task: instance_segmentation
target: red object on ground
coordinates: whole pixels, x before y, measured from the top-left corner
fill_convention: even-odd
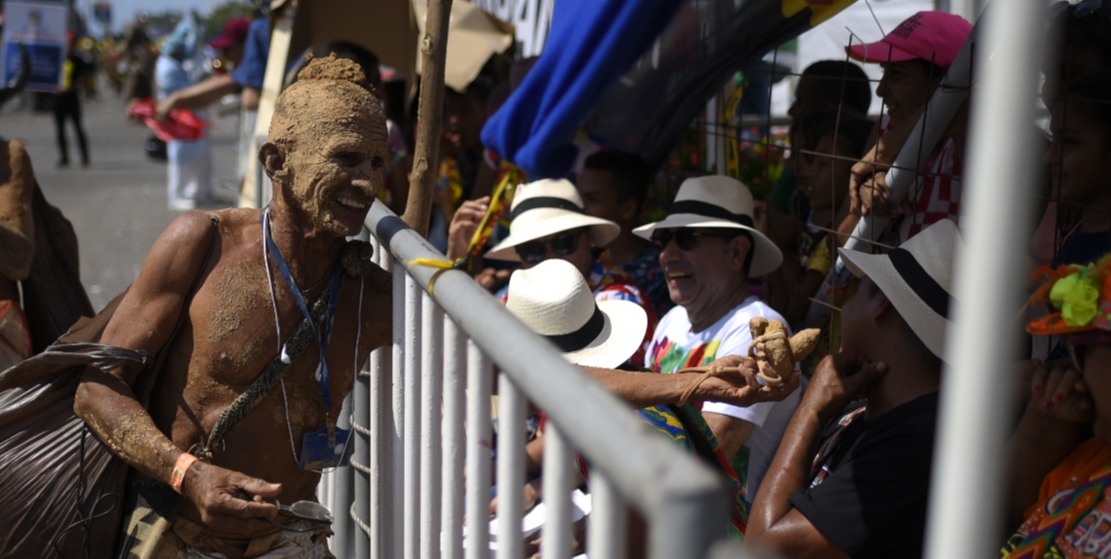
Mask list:
[[[140,101],[130,108],[129,114],[140,118],[155,134],[158,138],[164,141],[179,140],[194,141],[204,138],[206,134],[205,129],[211,127],[211,123],[199,118],[195,112],[187,109],[172,109],[165,120],[159,121],[155,116],[155,106],[152,98],[147,98]]]

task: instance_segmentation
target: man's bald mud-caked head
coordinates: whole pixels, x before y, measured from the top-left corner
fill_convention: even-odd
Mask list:
[[[349,236],[358,233],[371,203],[384,187],[384,172],[389,156],[385,115],[360,66],[353,61],[333,56],[312,60],[298,76],[298,81],[280,95],[270,127],[268,141],[260,148],[259,159],[275,185],[275,213],[304,218],[316,229],[338,236]]]

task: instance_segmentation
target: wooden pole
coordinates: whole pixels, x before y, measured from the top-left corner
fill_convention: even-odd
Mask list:
[[[444,84],[446,52],[452,0],[428,0],[425,31],[421,39],[422,75],[418,119],[418,134],[412,171],[410,177],[407,204],[403,219],[409,226],[426,236],[431,211],[434,183],[437,178],[440,140],[442,132]]]

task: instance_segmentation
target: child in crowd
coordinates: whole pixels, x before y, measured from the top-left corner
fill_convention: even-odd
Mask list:
[[[767,286],[768,302],[784,316],[795,329],[810,307],[810,299],[820,287],[834,260],[835,248],[841,244],[835,235],[829,235],[835,226],[848,216],[848,194],[851,165],[864,150],[874,123],[848,110],[843,114],[828,110],[809,114],[800,118],[795,136],[800,146],[793,160],[799,193],[809,208],[805,227],[786,250],[783,265],[768,276]]]
[[[1014,468],[1011,480],[1010,526],[1019,526],[1001,550],[1003,558],[1107,557],[1111,552],[1111,539],[1107,539],[1106,520],[1111,512],[1111,433],[1111,326],[1108,313],[1111,308],[1111,254],[1094,264],[1070,269],[1068,273],[1054,280],[1049,291],[1049,299],[1060,312],[1028,325],[1031,334],[1066,334],[1074,368],[1046,366],[1037,369],[1030,386],[1032,394],[1024,416],[1010,443]]]

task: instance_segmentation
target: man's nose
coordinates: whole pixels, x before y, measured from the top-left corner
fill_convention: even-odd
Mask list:
[[[676,244],[674,237],[668,239],[667,244],[663,246],[660,250],[659,260],[661,263],[677,261],[679,256],[679,250]]]

